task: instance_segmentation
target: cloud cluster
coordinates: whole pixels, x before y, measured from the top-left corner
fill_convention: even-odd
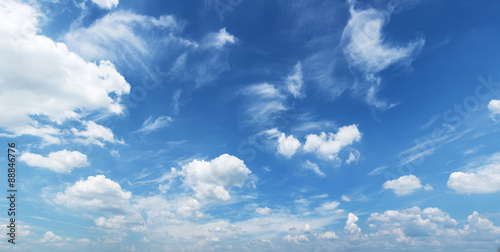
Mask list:
[[[232,187],[241,187],[251,172],[246,166],[243,161],[233,156],[226,154],[224,154],[208,162],[203,160],[194,160],[186,165],[182,166],[182,175],[184,179],[184,183],[192,188],[195,192],[196,199],[204,200],[221,200],[225,201],[231,198],[229,191]]]
[[[336,134],[332,133],[327,134],[323,132],[319,135],[311,134],[306,136],[306,142],[303,148],[305,152],[315,152],[320,156],[327,159],[336,159],[338,154],[341,149],[354,143],[361,140],[361,134],[356,125],[350,125],[346,126],[340,127]]]
[[[110,61],[87,62],[78,55],[70,51],[64,43],[55,42],[51,39],[38,33],[40,15],[35,8],[17,1],[3,1],[0,7],[0,18],[5,23],[0,30],[0,80],[2,91],[0,95],[0,112],[3,116],[0,122],[0,129],[5,132],[1,135],[17,136],[24,135],[32,135],[41,137],[46,144],[61,143],[60,137],[64,133],[57,127],[67,120],[79,120],[92,111],[102,114],[122,114],[124,109],[120,103],[122,95],[129,94],[130,86]]]

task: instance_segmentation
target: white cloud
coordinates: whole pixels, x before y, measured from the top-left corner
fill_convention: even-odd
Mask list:
[[[345,195],[342,195],[341,198],[343,201],[350,202],[351,200],[351,198]]]
[[[61,242],[63,240],[62,237],[59,236],[54,234],[52,231],[48,231],[45,233],[44,234],[42,239],[40,239],[41,244],[42,243],[54,243]]]
[[[290,134],[287,138],[285,134],[286,133],[282,133],[280,137],[278,139],[278,147],[277,152],[288,158],[291,158],[296,152],[301,145],[299,141],[291,135]]]
[[[170,31],[169,36],[165,37],[163,42],[167,43],[171,46],[192,47],[198,46],[191,41],[182,39],[176,35],[176,31],[182,29],[182,23],[179,23],[173,16],[165,15],[157,18],[141,15],[126,11],[118,11],[112,12],[97,20],[89,26],[81,27],[77,26],[69,31],[63,38],[66,44],[88,60],[103,59],[107,59],[116,62],[127,61],[136,61],[142,66],[145,62],[146,57],[150,57],[154,52],[150,51],[155,47],[136,31],[138,30],[145,31],[152,28]]]
[[[489,102],[488,106],[488,110],[489,108],[491,114],[491,118],[496,121],[498,117],[500,114],[500,100],[497,100],[493,99]]]
[[[308,160],[307,159],[305,163],[303,163],[302,167],[308,170],[310,170],[317,174],[317,175],[321,177],[325,177],[326,175],[322,172],[317,164]]]
[[[305,235],[297,235],[293,236],[289,235],[287,235],[283,237],[283,239],[289,242],[292,242],[296,244],[301,244],[301,242],[305,242],[309,241],[308,237]]]
[[[349,157],[346,161],[347,164],[349,164],[357,160],[357,158],[355,154],[351,152],[349,155]]]
[[[113,132],[109,128],[99,125],[92,121],[85,121],[81,123],[85,126],[85,131],[80,131],[73,127],[71,130],[75,136],[80,137],[74,140],[84,144],[95,144],[100,146],[104,146],[104,142],[114,143],[118,143],[122,144],[125,142],[115,139]]]
[[[367,75],[377,73],[395,63],[402,62],[403,64],[411,62],[414,55],[420,52],[425,42],[424,38],[419,38],[414,41],[409,42],[405,47],[392,47],[389,42],[385,42],[384,36],[381,29],[389,22],[390,13],[383,11],[379,11],[372,9],[363,10],[359,11],[355,10],[352,3],[350,11],[351,17],[343,33],[342,38],[343,42],[346,43],[344,51],[349,61],[350,65],[357,67],[367,74]]]
[[[65,44],[56,42],[45,36],[37,34],[40,14],[32,7],[16,1],[3,1],[0,7],[0,18],[4,24],[0,30],[0,82],[2,86],[0,112],[3,116],[0,122],[0,127],[13,136],[30,135],[42,137],[46,144],[60,143],[61,132],[57,127],[67,120],[77,120],[92,112],[119,114],[123,113],[123,108],[120,102],[120,96],[129,93],[130,86],[116,70],[113,64],[108,61],[87,62],[78,55],[69,51]],[[54,122],[58,125],[43,125],[42,121]],[[15,109],[8,104],[16,104]]]
[[[430,184],[426,184],[424,187],[424,190],[427,191],[432,191],[433,189],[433,188]]]
[[[450,174],[447,184],[449,188],[454,190],[458,193],[467,194],[492,193],[500,191],[500,153],[496,153],[490,157],[486,160],[484,165],[469,171],[465,172],[454,172]]]
[[[356,223],[359,219],[355,214],[351,213],[348,214],[348,220],[347,218],[346,224],[344,228],[344,232],[350,239],[355,240],[359,239],[361,234],[361,230],[357,225]]]
[[[213,32],[208,34],[205,39],[205,44],[203,44],[207,47],[221,48],[227,44],[234,44],[237,40],[233,35],[229,34],[226,30],[226,28],[221,28],[217,33]]]
[[[295,98],[302,97],[304,96],[303,91],[303,80],[302,67],[300,62],[298,62],[295,66],[293,72],[286,78],[285,82],[288,88],[288,90]]]
[[[134,231],[145,231],[146,229],[143,217],[139,213],[135,212],[127,215],[115,215],[108,218],[99,217],[94,220],[96,226],[111,229],[117,230],[122,229],[126,227]]]
[[[262,126],[271,126],[279,117],[282,112],[289,109],[285,106],[285,99],[287,98],[278,91],[273,84],[263,83],[265,84],[257,84],[244,88],[242,93],[248,97],[248,103],[245,112],[245,120],[247,124]]]
[[[317,234],[318,238],[329,240],[333,239],[337,239],[339,238],[335,233],[334,231],[328,231],[326,232],[321,234]]]
[[[325,214],[329,213],[335,210],[341,204],[337,201],[333,201],[329,202],[322,203],[321,206],[316,208],[316,211],[321,212],[319,213]]]
[[[306,142],[303,148],[305,152],[316,152],[322,157],[329,159],[336,159],[338,154],[342,148],[348,146],[361,139],[361,134],[358,129],[356,125],[352,125],[339,128],[337,134],[330,133],[326,134],[327,133],[323,132],[319,135],[311,134],[306,136]]]
[[[376,213],[372,213],[368,219],[368,221],[373,223],[378,229],[379,234],[387,233],[385,234],[391,233],[396,235],[399,242],[409,242],[410,238],[442,235],[448,233],[452,235],[453,231],[445,231],[448,229],[457,226],[458,222],[453,219],[445,212],[438,208],[426,208],[422,210],[418,207],[411,207],[413,208],[404,209],[399,211],[389,210],[382,214]],[[391,232],[397,229],[401,230],[399,234]]]
[[[165,116],[161,116],[157,118],[157,119],[153,121],[151,115],[142,125],[140,129],[135,132],[137,132],[150,133],[162,128],[163,128],[169,125],[173,120],[171,117]]]
[[[256,212],[260,214],[261,215],[269,215],[271,212],[273,210],[267,207],[262,208],[258,207],[260,208],[256,208]]]
[[[94,211],[111,211],[120,212],[125,210],[132,196],[131,192],[123,191],[119,184],[107,178],[103,175],[98,175],[96,176],[90,176],[85,180],[77,181],[74,185],[67,187],[64,193],[58,192],[54,201],[55,203],[67,206],[73,208],[82,208]]]
[[[483,218],[479,217],[479,215],[475,210],[472,215],[468,216],[468,221],[471,228],[477,231],[482,232],[490,232],[494,234],[500,234],[500,227],[496,227],[490,220]]]
[[[369,104],[379,109],[390,109],[398,104],[390,104],[377,98],[377,94],[382,82],[381,78],[377,76],[379,72],[397,63],[401,65],[408,66],[422,49],[426,41],[422,38],[418,38],[413,41],[408,42],[405,46],[396,46],[387,40],[382,32],[383,27],[389,22],[392,9],[387,11],[371,9],[361,10],[355,10],[354,6],[357,1],[350,1],[350,11],[351,17],[342,34],[342,44],[344,54],[351,68],[358,70],[365,80],[368,85],[362,83],[359,87],[355,87],[356,91],[366,94],[365,100]]]
[[[412,194],[414,191],[423,187],[419,178],[414,175],[406,175],[408,176],[403,176],[397,179],[393,180],[386,181],[383,185],[384,190],[385,189],[392,189],[396,195],[400,196]]]
[[[211,200],[216,199],[225,200],[229,200],[230,196],[228,190],[233,187],[241,187],[251,172],[245,165],[243,161],[233,156],[226,154],[224,154],[208,162],[203,160],[200,161],[196,159],[182,167],[182,175],[184,178],[184,182],[192,188],[196,193],[196,198],[203,200]]]
[[[30,166],[41,167],[46,168],[53,171],[61,173],[71,173],[73,168],[80,168],[85,167],[91,165],[87,160],[87,156],[77,151],[71,151],[64,150],[56,152],[52,152],[46,157],[42,156],[38,154],[29,153],[23,153],[19,160],[24,162]]]
[[[93,2],[101,8],[110,10],[111,9],[115,7],[119,4],[119,0],[92,0],[92,2]]]

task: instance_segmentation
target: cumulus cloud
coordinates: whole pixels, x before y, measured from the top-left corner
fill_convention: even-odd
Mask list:
[[[0,112],[3,116],[0,122],[0,128],[4,131],[3,135],[10,134],[10,136],[31,135],[42,137],[46,144],[61,143],[60,137],[62,133],[57,127],[67,120],[76,120],[80,119],[90,112],[97,112],[101,114],[122,114],[121,96],[129,93],[130,86],[116,70],[114,65],[108,61],[87,62],[78,55],[68,50],[65,44],[56,42],[45,36],[38,34],[40,15],[35,8],[17,1],[7,0],[0,3],[0,19],[5,21],[0,31],[0,77],[1,89],[0,96]],[[16,104],[15,109],[10,104]]]
[[[287,87],[289,92],[296,98],[304,96],[303,91],[303,78],[302,67],[300,62],[298,62],[295,66],[291,74],[286,78],[285,83]]]
[[[71,151],[64,150],[56,152],[52,152],[46,157],[42,156],[38,154],[29,153],[23,153],[19,160],[24,162],[30,166],[46,168],[52,171],[56,172],[69,174],[75,168],[80,168],[85,167],[91,165],[87,160],[87,156],[77,151]]]
[[[450,174],[447,184],[448,188],[455,190],[457,193],[466,194],[495,193],[500,191],[500,153],[496,153],[490,157],[485,161],[485,164],[481,166],[466,172],[458,171],[460,172],[454,172]]]
[[[142,125],[140,129],[135,132],[149,133],[153,132],[157,130],[165,127],[169,125],[173,120],[171,117],[165,116],[161,116],[157,118],[157,119],[153,121],[151,115]]]
[[[278,139],[278,147],[277,152],[288,158],[291,158],[296,152],[301,145],[299,141],[291,135],[287,137],[286,137],[285,133],[282,133],[280,137]]]
[[[260,214],[261,215],[269,215],[271,212],[273,210],[267,207],[262,208],[258,207],[260,208],[256,208],[256,212]]]
[[[306,142],[303,148],[305,152],[316,152],[320,156],[324,158],[331,159],[336,159],[338,154],[341,149],[354,143],[360,141],[361,135],[356,125],[350,125],[341,127],[336,134],[323,132],[319,135],[311,134],[306,136]]]
[[[110,10],[111,9],[115,7],[119,4],[119,0],[92,0],[92,2],[93,2],[101,8]]]
[[[408,176],[403,176],[397,179],[393,180],[386,181],[383,185],[384,190],[385,189],[392,189],[396,195],[400,196],[412,194],[415,191],[423,187],[419,178],[414,175],[406,175]]]
[[[500,100],[496,100],[494,99],[490,101],[488,105],[488,109],[489,109],[491,114],[491,118],[496,121],[498,120],[498,116],[500,115]]]
[[[205,200],[212,200],[216,199],[223,200],[228,200],[231,198],[228,190],[234,187],[241,187],[251,172],[246,166],[243,161],[233,156],[226,154],[224,154],[208,162],[203,160],[194,160],[186,165],[182,166],[182,175],[184,178],[184,182],[194,190],[198,199]]]
[[[125,210],[132,196],[132,193],[124,191],[118,183],[107,178],[103,175],[99,175],[95,176],[90,176],[85,180],[77,181],[74,185],[67,187],[64,193],[58,192],[54,201],[55,203],[73,208],[81,208],[94,211],[107,211],[120,212]]]
[[[48,231],[44,233],[43,238],[40,239],[40,242],[43,243],[54,243],[61,242],[63,240],[62,237],[59,236],[54,234],[52,231]]]
[[[344,232],[350,239],[355,240],[359,239],[361,234],[361,228],[358,227],[356,223],[359,219],[355,214],[351,213],[348,214],[348,220],[347,218],[346,224],[344,228]]]
[[[379,236],[381,234],[389,235],[389,234],[395,237],[398,242],[410,242],[410,238],[442,235],[448,233],[453,235],[453,231],[446,231],[449,229],[453,228],[458,225],[458,222],[450,217],[447,213],[438,208],[426,208],[421,210],[418,206],[398,211],[392,210],[387,210],[382,214],[376,213],[372,213],[368,219],[368,222],[372,223],[372,227],[377,227]],[[396,230],[398,232],[392,232]]]

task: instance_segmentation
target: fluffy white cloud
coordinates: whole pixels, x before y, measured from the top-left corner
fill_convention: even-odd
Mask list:
[[[300,62],[298,62],[295,66],[292,73],[287,77],[285,82],[287,86],[288,90],[295,98],[299,97],[303,97],[303,92],[302,88],[303,84],[303,78],[302,67]]]
[[[165,127],[169,125],[173,120],[171,117],[165,116],[161,116],[157,118],[157,119],[153,121],[151,115],[142,125],[140,129],[135,132],[138,132],[149,133]]]
[[[87,62],[78,55],[69,51],[65,44],[56,42],[45,36],[37,34],[40,15],[35,8],[17,1],[6,0],[0,4],[0,19],[4,21],[0,31],[0,90],[0,112],[3,116],[0,120],[0,128],[12,136],[31,135],[42,137],[47,144],[60,143],[61,130],[54,128],[67,120],[78,120],[90,112],[121,114],[124,110],[119,100],[122,95],[129,93],[130,86],[109,61]],[[43,125],[45,121],[54,122],[58,125]]]
[[[46,157],[42,156],[38,154],[29,153],[23,153],[19,160],[24,162],[30,166],[41,167],[46,168],[53,171],[61,173],[71,173],[73,168],[80,168],[85,167],[91,165],[87,160],[87,156],[77,151],[71,151],[63,150],[56,152],[52,152]]]
[[[378,11],[374,9],[370,9],[358,11],[354,9],[354,1],[352,1],[350,11],[351,17],[346,27],[343,32],[342,39],[345,44],[344,52],[348,59],[350,64],[360,69],[368,75],[380,72],[380,71],[397,62],[408,63],[412,61],[414,55],[420,52],[425,42],[424,38],[419,38],[414,41],[409,42],[405,47],[392,47],[390,43],[384,42],[384,37],[382,33],[382,28],[386,25],[389,20],[390,14],[384,11]]]
[[[396,195],[400,196],[412,194],[414,191],[423,187],[419,178],[414,175],[406,175],[408,176],[403,176],[397,179],[393,180],[386,181],[383,185],[384,190],[385,189],[392,189]]]
[[[273,210],[267,207],[262,208],[258,207],[260,208],[256,208],[256,212],[260,214],[261,215],[269,215],[271,212]]]
[[[341,149],[354,143],[361,140],[361,134],[356,125],[350,125],[341,127],[336,134],[323,132],[319,135],[311,134],[306,136],[306,142],[303,148],[305,152],[316,152],[322,157],[329,159],[336,159],[338,154]]]
[[[237,40],[233,35],[229,34],[226,30],[226,28],[223,28],[218,31],[220,32],[214,32],[210,33],[206,36],[204,45],[207,47],[221,48],[227,44],[234,44]]]
[[[301,145],[299,141],[291,135],[290,134],[287,138],[285,134],[286,133],[282,133],[278,139],[278,147],[277,152],[288,158],[291,158],[296,152]]]
[[[500,234],[500,227],[496,227],[490,220],[483,218],[479,217],[479,215],[475,210],[472,215],[468,216],[468,222],[470,226],[470,228],[479,232],[491,233],[496,234]]]
[[[351,213],[348,214],[348,220],[347,218],[346,224],[344,228],[344,232],[350,239],[355,240],[359,239],[361,234],[361,228],[358,227],[356,223],[359,219],[355,214]]]
[[[467,172],[454,172],[450,174],[447,184],[449,188],[454,190],[458,193],[466,194],[481,193],[494,193],[500,191],[500,153],[496,153],[490,157],[486,160],[484,165],[474,169]]]
[[[55,203],[67,206],[73,208],[82,208],[95,211],[108,211],[121,212],[125,210],[132,196],[131,192],[123,191],[119,184],[107,178],[103,175],[98,175],[96,176],[90,176],[85,180],[77,181],[74,185],[67,187],[64,193],[58,192],[54,201]]]
[[[228,190],[233,187],[241,187],[251,172],[245,165],[243,161],[233,156],[226,154],[224,154],[208,162],[203,160],[194,160],[186,165],[182,166],[182,175],[184,178],[184,182],[192,188],[196,193],[196,198],[204,200],[211,200],[215,199],[226,200],[231,199]]]
[[[44,234],[42,239],[40,239],[41,244],[42,243],[54,243],[61,242],[63,240],[62,237],[59,236],[54,234],[52,231],[48,231],[45,233]]]
[[[490,101],[488,105],[488,108],[490,111],[492,119],[496,121],[498,117],[500,114],[500,100],[494,100],[494,99]]]
[[[306,160],[306,162],[302,164],[302,167],[308,170],[310,170],[314,172],[316,174],[321,177],[325,177],[326,175],[322,172],[317,164],[308,160]]]

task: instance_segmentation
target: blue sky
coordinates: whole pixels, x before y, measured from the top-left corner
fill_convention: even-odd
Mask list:
[[[5,0],[0,3],[0,138],[3,144],[16,143],[18,188],[17,245],[8,244],[6,234],[0,242],[1,250],[38,251],[370,251],[495,251],[500,245],[500,150],[498,146],[500,114],[500,35],[498,31],[500,3],[493,1],[319,1],[210,0],[200,1],[54,0]],[[2,197],[0,208],[8,209],[7,197]],[[7,190],[7,171],[0,175]],[[8,226],[6,213],[0,219]],[[6,165],[6,155],[0,159]]]

